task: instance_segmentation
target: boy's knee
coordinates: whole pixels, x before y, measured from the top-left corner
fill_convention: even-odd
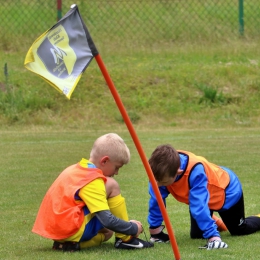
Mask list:
[[[107,198],[112,197],[114,197],[120,194],[120,189],[119,185],[116,180],[110,177],[107,177],[107,180],[105,186],[106,188]]]
[[[247,232],[246,228],[242,227],[243,228],[238,227],[236,228],[230,229],[229,231],[232,236],[238,236],[247,235],[248,232]]]
[[[108,240],[113,236],[114,232],[110,230],[106,231],[108,232],[103,233],[105,237],[104,242]]]

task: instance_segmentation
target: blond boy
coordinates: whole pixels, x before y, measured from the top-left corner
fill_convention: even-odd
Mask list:
[[[100,137],[95,141],[90,154],[89,160],[83,158],[79,163],[70,166],[61,173],[48,190],[42,202],[32,231],[44,237],[54,240],[53,249],[73,252],[81,249],[99,245],[104,242],[110,239],[115,231],[115,248],[120,249],[135,249],[148,248],[153,246],[153,244],[142,240],[136,237],[143,231],[141,222],[134,220],[129,221],[125,201],[121,194],[119,186],[113,176],[118,174],[121,167],[129,162],[130,158],[130,153],[127,146],[121,137],[113,133],[109,133]]]

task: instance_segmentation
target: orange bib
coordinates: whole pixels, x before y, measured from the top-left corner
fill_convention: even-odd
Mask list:
[[[85,206],[84,201],[76,201],[74,198],[75,193],[81,188],[90,182],[97,178],[102,178],[106,183],[106,178],[103,174],[102,171],[96,168],[83,168],[78,163],[67,168],[61,173],[48,190],[42,202],[35,221],[32,231],[44,237],[57,240],[63,239],[71,236],[77,232],[83,223],[84,217],[83,207]]]
[[[188,155],[188,162],[187,167],[184,171],[182,177],[171,185],[166,187],[169,191],[175,198],[177,200],[184,203],[189,204],[189,189],[190,191],[189,182],[189,176],[195,166],[200,163],[203,164],[208,180],[207,186],[210,196],[208,205],[211,210],[217,210],[221,209],[224,204],[225,200],[225,189],[228,185],[230,181],[229,174],[220,167],[214,164],[207,161],[204,157],[198,156],[190,152],[178,150],[179,154],[183,154]]]

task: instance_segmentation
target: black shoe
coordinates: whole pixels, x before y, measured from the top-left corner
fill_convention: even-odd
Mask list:
[[[115,245],[114,243],[115,248],[120,249],[138,249],[149,248],[154,246],[153,243],[148,242],[135,237],[132,237],[129,241],[125,242],[121,240],[123,239],[116,238]]]
[[[63,248],[63,243],[62,243],[55,241],[54,242],[52,248],[54,250],[62,250]]]
[[[155,243],[166,243],[170,241],[169,239],[169,235],[163,232],[163,229],[166,227],[163,225],[160,226],[161,230],[160,228],[161,231],[159,233],[155,234],[151,234],[150,238],[150,242]],[[150,231],[152,230],[154,229],[150,229]]]
[[[71,242],[69,241],[62,243],[55,241],[54,241],[52,249],[57,250],[63,250],[63,252],[75,252],[80,250],[80,243],[76,242]]]
[[[153,235],[151,235],[150,240],[153,243],[165,243],[169,242],[169,235],[165,233],[162,230],[160,233]]]

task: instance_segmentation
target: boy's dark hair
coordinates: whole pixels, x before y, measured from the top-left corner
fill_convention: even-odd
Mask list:
[[[161,145],[156,148],[153,152],[149,160],[149,163],[152,170],[155,178],[157,181],[161,181],[165,176],[174,177],[175,177],[180,166],[180,158],[178,153],[171,145],[167,144],[165,145]]]

